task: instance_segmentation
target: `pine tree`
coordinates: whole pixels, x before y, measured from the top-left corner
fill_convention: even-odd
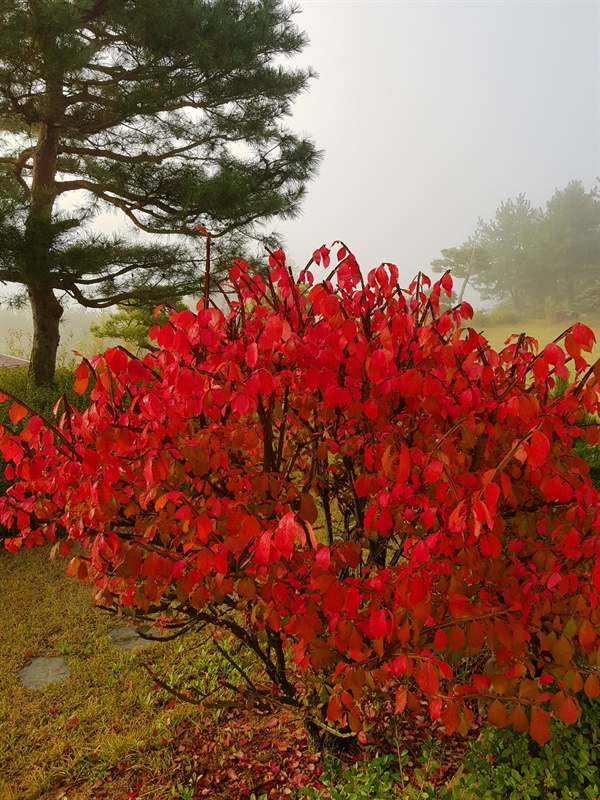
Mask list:
[[[556,191],[548,202],[538,237],[538,261],[539,285],[544,287],[544,293],[571,314],[578,308],[581,295],[585,299],[593,295],[593,288],[600,278],[600,199],[597,187],[588,192],[580,181],[571,181],[564,189]]]
[[[533,264],[535,241],[542,215],[539,209],[534,208],[524,194],[520,194],[515,200],[509,199],[496,210],[495,218],[487,223],[480,218],[475,236],[469,243],[482,248],[488,253],[489,265],[473,274],[473,285],[480,292],[483,299],[492,299],[502,302],[509,302],[516,311],[522,312],[535,294],[534,287],[536,280]]]
[[[31,367],[36,383],[52,381],[65,297],[98,309],[128,300],[197,293],[201,285],[198,249],[189,247],[197,223],[221,238],[236,230],[256,234],[258,225],[272,218],[294,216],[321,157],[312,141],[293,134],[282,122],[313,75],[312,70],[282,67],[282,57],[299,53],[308,41],[292,20],[295,9],[278,0],[0,0],[0,280],[24,286],[33,313],[34,333]],[[107,236],[91,226],[96,214],[112,207],[131,225],[150,234],[179,234],[182,245],[160,237],[157,244],[132,240],[131,233]]]
[[[463,301],[466,289],[472,276],[477,275],[489,269],[489,257],[487,251],[474,243],[455,248],[441,249],[442,258],[432,260],[431,265],[434,272],[438,274],[450,270],[453,278],[463,281],[455,301],[459,303]]]

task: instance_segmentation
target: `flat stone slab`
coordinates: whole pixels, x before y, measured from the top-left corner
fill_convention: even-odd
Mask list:
[[[151,646],[153,642],[140,636],[138,627],[133,626],[117,626],[109,632],[110,639],[115,645],[124,650],[130,651]],[[154,636],[160,639],[160,633],[154,628],[144,630],[145,634]]]
[[[68,660],[63,657],[37,657],[29,664],[19,670],[19,677],[23,685],[30,688],[41,688],[48,684],[58,683],[66,680],[70,675]]]

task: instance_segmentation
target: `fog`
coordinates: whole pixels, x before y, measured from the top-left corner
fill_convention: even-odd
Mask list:
[[[524,191],[534,205],[543,206],[556,189],[578,179],[590,190],[600,173],[599,88],[600,3],[594,2],[514,2],[482,0],[471,2],[402,2],[302,0],[297,20],[312,41],[298,61],[311,64],[321,76],[297,102],[291,127],[309,133],[326,152],[320,175],[310,186],[301,217],[278,225],[294,261],[304,262],[316,246],[341,238],[353,249],[365,269],[387,260],[397,264],[405,281],[438,257],[441,249],[461,245],[474,231],[479,217],[490,219],[501,202]]]
[[[474,233],[478,218],[490,219],[502,202],[524,192],[534,206],[543,206],[556,189],[578,179],[590,190],[600,174],[600,2],[494,0],[391,2],[344,0],[301,0],[296,22],[310,36],[310,44],[295,62],[314,66],[320,76],[296,103],[289,127],[309,134],[326,153],[319,176],[311,183],[299,218],[274,223],[294,264],[302,267],[315,248],[341,238],[354,251],[365,270],[387,260],[397,264],[406,283],[419,269],[430,271],[430,260],[440,257],[440,249],[459,246]],[[19,320],[0,310],[0,349]],[[103,217],[105,230],[116,224],[115,217]],[[479,298],[470,288],[466,297],[477,306]],[[28,312],[23,312],[23,328],[29,327]]]

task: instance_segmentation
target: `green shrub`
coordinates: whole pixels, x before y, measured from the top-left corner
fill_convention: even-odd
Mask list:
[[[590,467],[590,477],[596,488],[600,488],[600,445],[588,445],[584,439],[579,439],[574,444],[574,452],[588,463]]]
[[[73,388],[75,379],[73,368],[59,367],[56,371],[54,382],[50,385],[36,386],[24,368],[0,368],[0,389],[17,397],[47,419],[54,420],[53,409],[60,396],[66,394],[70,403],[80,410],[84,410],[89,402],[88,395],[81,396],[75,393]],[[6,424],[8,420],[8,412],[11,407],[7,404],[0,404],[0,424]]]
[[[436,787],[430,779],[443,760],[438,743],[430,739],[424,741],[420,767],[415,768],[409,782],[408,775],[409,754],[403,750],[394,755],[379,755],[346,768],[338,759],[330,757],[325,760],[321,789],[301,789],[297,797],[319,800],[456,800],[597,800],[600,796],[600,702],[585,699],[581,700],[582,714],[578,723],[568,726],[556,721],[551,722],[552,738],[548,744],[541,746],[535,743],[527,733],[515,733],[512,729],[487,727],[480,739],[469,747],[463,765],[464,773],[449,786]]]
[[[584,459],[588,464],[590,468],[590,477],[596,488],[600,488],[600,445],[589,445],[584,438],[575,440],[573,450],[576,455]],[[565,392],[570,382],[559,378],[552,393],[553,396],[560,396]],[[590,424],[595,424],[596,420],[592,417],[588,415],[584,421]]]
[[[334,758],[328,758],[325,764],[325,770],[321,780],[325,789],[303,789],[300,793],[300,797],[316,800],[323,798],[331,798],[331,800],[384,800],[396,796],[399,778],[397,757],[393,755],[382,755],[358,762],[347,768],[338,760]]]
[[[401,742],[396,740],[397,752],[393,754],[377,754],[363,761],[359,761],[348,767],[332,755],[325,759],[323,774],[321,778],[323,789],[305,788],[299,791],[298,797],[314,800],[389,800],[453,800],[452,790],[445,787],[437,787],[430,779],[440,767],[440,742],[429,737],[422,744],[421,756],[418,765],[414,766],[408,751],[400,749]]]
[[[522,323],[526,315],[509,306],[500,306],[500,307],[484,310],[480,310],[475,313],[472,324],[476,328],[484,327],[485,328],[497,326],[514,325]]]
[[[544,318],[550,322],[567,324],[576,321],[578,317],[572,303],[565,298],[561,299],[549,299],[544,304]]]
[[[479,741],[471,746],[464,761],[465,773],[453,788],[453,798],[477,798],[481,800],[529,800],[534,798],[542,800],[597,800],[600,795],[600,703],[583,699],[582,704],[582,717],[577,723],[567,726],[555,721],[551,721],[552,739],[544,746],[537,745],[526,733],[516,733],[511,729],[488,728]]]

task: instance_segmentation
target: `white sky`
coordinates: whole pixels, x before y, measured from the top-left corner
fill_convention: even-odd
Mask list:
[[[576,178],[590,190],[600,174],[600,5],[599,1],[445,0],[436,1],[302,0],[296,22],[312,40],[297,61],[314,67],[320,76],[297,102],[289,127],[308,134],[327,152],[319,175],[310,185],[301,218],[276,224],[295,263],[303,266],[315,248],[340,238],[354,251],[364,270],[388,260],[398,265],[405,282],[439,256],[441,248],[459,246],[474,232],[478,217],[490,220],[501,202],[524,191],[535,206],[543,206],[556,189]]]
[[[557,188],[564,188],[570,180],[581,180],[589,190],[600,175],[600,0],[300,0],[295,21],[312,41],[292,63],[314,66],[320,76],[296,102],[289,127],[312,137],[326,153],[319,175],[309,186],[300,218],[266,224],[282,234],[291,262],[301,268],[316,248],[340,238],[353,250],[365,272],[386,260],[398,265],[402,281],[407,284],[419,269],[430,272],[430,263],[443,248],[461,245],[474,231],[479,217],[489,221],[502,202],[524,192],[534,205],[543,206]],[[120,221],[113,215],[100,218],[101,228],[114,230]],[[474,291],[467,299],[480,304]],[[0,340],[6,326],[0,318]]]

